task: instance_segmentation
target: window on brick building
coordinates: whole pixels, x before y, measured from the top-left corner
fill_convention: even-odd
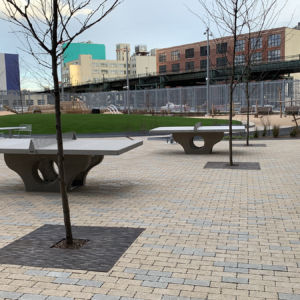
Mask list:
[[[180,60],[180,51],[173,51],[171,54],[171,60],[173,61]]]
[[[259,38],[251,38],[250,43],[251,44],[251,48],[252,50],[254,49],[258,49],[262,48],[262,37],[257,37]]]
[[[245,49],[245,40],[240,40],[236,41],[235,47],[235,51],[237,52],[244,51]]]
[[[204,47],[200,47],[200,56],[207,56],[207,46],[202,46]],[[210,48],[209,46],[209,50],[210,52]]]
[[[223,54],[227,52],[227,43],[219,43],[221,44],[217,44],[217,54]]]
[[[245,63],[245,56],[243,55],[236,55],[235,58],[235,65],[244,65]]]
[[[200,69],[203,69],[201,70],[206,69],[207,69],[207,60],[206,59],[204,60],[200,60]]]
[[[217,58],[217,67],[222,67],[227,66],[227,58],[225,57],[219,57],[221,58]]]
[[[179,72],[180,70],[180,64],[179,63],[177,64],[172,64],[172,72]]]
[[[251,55],[251,63],[253,64],[262,62],[262,54],[261,52],[257,52],[252,54]]]
[[[268,51],[268,61],[280,61],[281,55],[281,51],[279,50],[275,50],[273,51]]]
[[[194,69],[194,61],[190,62],[186,62],[186,71],[193,71]]]
[[[161,66],[159,66],[159,74],[162,74],[167,72],[167,66],[165,65]]]
[[[160,54],[159,55],[159,62],[166,62],[166,53],[162,53]]]
[[[280,46],[281,42],[281,35],[279,34],[274,34],[276,35],[272,35],[268,36],[268,47],[271,47]]]
[[[185,52],[185,58],[187,59],[194,58],[194,48],[190,48],[192,49],[186,49]]]

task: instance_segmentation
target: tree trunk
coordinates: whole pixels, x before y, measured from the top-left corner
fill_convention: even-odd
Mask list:
[[[57,67],[58,67],[57,62],[56,51],[58,46],[57,43],[57,39],[58,5],[57,0],[53,0],[53,19],[54,23],[53,26],[52,49],[51,57],[52,59],[52,71],[54,87],[55,101],[56,132],[57,143],[58,151],[58,163],[60,186],[61,194],[64,217],[64,221],[66,234],[66,238],[67,244],[73,244],[73,238],[71,225],[69,205],[68,202],[68,196],[66,186],[65,173],[64,164],[63,145],[62,132],[61,121],[60,98],[59,85]]]
[[[229,165],[231,166],[235,165],[233,163],[232,142],[232,120],[234,111],[233,110],[233,93],[234,89],[235,71],[235,55],[236,53],[235,48],[237,37],[237,21],[238,15],[237,17],[238,11],[238,0],[237,0],[235,4],[234,5],[234,18],[233,39],[233,45],[232,66],[232,72],[230,80],[230,108],[229,129]]]

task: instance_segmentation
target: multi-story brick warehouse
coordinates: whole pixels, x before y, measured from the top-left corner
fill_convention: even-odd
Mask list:
[[[247,55],[248,43],[250,43],[250,50],[252,62],[263,62],[284,60],[291,59],[291,56],[300,55],[300,23],[294,28],[283,27],[250,34],[252,39],[248,40],[247,35],[239,35],[235,48],[236,52],[235,62],[238,64],[243,64]],[[160,74],[176,72],[181,72],[197,70],[206,70],[207,64],[207,41],[205,40],[200,42],[161,49],[157,50],[157,69]],[[219,68],[232,64],[233,38],[231,36],[210,40],[210,68]],[[300,79],[300,73],[293,74],[294,78]]]

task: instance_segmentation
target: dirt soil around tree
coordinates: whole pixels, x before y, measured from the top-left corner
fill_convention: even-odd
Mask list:
[[[14,115],[14,113],[7,111],[0,111],[0,116],[13,115]]]
[[[291,121],[293,120],[293,116],[288,114],[285,118],[284,114],[281,119],[279,114],[271,114],[273,115],[265,116],[266,117],[259,115],[258,118],[255,118],[254,115],[250,115],[250,122],[254,123],[257,126],[263,126],[263,124],[261,120],[262,117],[266,118],[269,117],[271,127],[272,126],[276,125],[285,126],[295,126],[295,122]],[[232,119],[234,120],[241,121],[247,121],[247,115],[235,115],[236,116]],[[222,115],[218,116],[214,116],[213,118],[216,119],[229,119],[229,115]],[[200,117],[203,118],[212,118],[210,117]]]

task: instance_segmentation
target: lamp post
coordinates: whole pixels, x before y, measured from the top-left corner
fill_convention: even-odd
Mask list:
[[[103,89],[105,92],[105,74],[103,72]]]
[[[61,98],[63,102],[64,100],[64,84],[63,79],[64,81],[63,74],[64,59],[64,55],[62,52],[61,56],[61,91],[62,89]],[[63,52],[63,44],[62,42],[61,47],[61,48]]]
[[[127,100],[128,114],[130,114],[130,107],[129,92],[129,81],[128,66],[128,46],[126,46],[124,50],[125,53],[126,51],[126,66],[127,82]]]
[[[148,71],[147,73],[148,67],[145,67],[146,71],[146,77],[148,73]]]
[[[209,41],[210,31],[208,27],[207,28],[205,33],[204,31],[204,35],[207,35],[207,76],[206,80],[207,92],[207,114],[209,117],[210,113],[209,109],[210,105],[210,56]]]

